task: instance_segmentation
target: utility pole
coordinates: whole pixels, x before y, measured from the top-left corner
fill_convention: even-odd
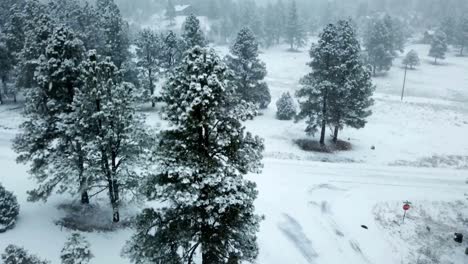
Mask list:
[[[402,92],[401,97],[401,101],[403,101],[405,89],[406,81],[407,73],[408,65],[405,65],[404,81],[403,84]]]

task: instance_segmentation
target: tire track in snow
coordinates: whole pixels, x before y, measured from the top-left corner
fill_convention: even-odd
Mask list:
[[[302,255],[307,261],[307,262],[312,264],[316,263],[315,260],[318,256],[317,252],[315,250],[311,241],[304,232],[302,227],[298,221],[294,218],[286,213],[283,213],[284,219],[283,223],[278,224],[278,227],[283,233],[294,245]]]

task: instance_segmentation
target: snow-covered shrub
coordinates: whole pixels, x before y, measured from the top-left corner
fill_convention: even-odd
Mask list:
[[[0,233],[7,231],[9,229],[13,228],[16,222],[17,217],[19,213],[19,205],[16,198],[12,193],[8,191],[0,184]]]
[[[296,114],[296,107],[293,99],[289,92],[287,92],[282,95],[280,99],[276,102],[277,108],[277,118],[280,120],[291,120]]]
[[[49,264],[49,262],[44,260],[39,259],[38,257],[34,255],[30,255],[24,248],[16,246],[17,245],[9,245],[1,256],[2,264]]]
[[[62,264],[85,264],[89,263],[93,256],[90,250],[90,245],[88,241],[84,237],[77,233],[73,233],[68,239],[65,244],[61,252],[61,256]]]

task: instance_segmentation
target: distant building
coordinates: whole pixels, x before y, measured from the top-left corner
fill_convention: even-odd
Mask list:
[[[178,16],[187,16],[193,13],[194,13],[194,8],[190,5],[177,5],[173,8],[175,8],[176,14]]]

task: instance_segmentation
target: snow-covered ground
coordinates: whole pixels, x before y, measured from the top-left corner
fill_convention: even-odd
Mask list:
[[[294,139],[306,138],[303,124],[275,120],[275,101],[284,91],[294,92],[298,87],[298,80],[310,70],[305,64],[309,61],[308,52],[290,53],[282,46],[265,50],[261,56],[270,72],[267,78],[273,97],[272,105],[261,116],[246,124],[249,130],[265,138],[266,148],[263,174],[248,176],[258,184],[257,212],[265,216],[259,235],[260,253],[258,264],[336,264],[340,263],[359,264],[413,264],[431,254],[441,255],[441,263],[468,264],[468,257],[463,254],[468,244],[458,245],[452,239],[453,232],[468,231],[468,208],[464,195],[468,190],[465,183],[468,173],[468,58],[460,58],[450,54],[443,65],[432,65],[427,57],[428,47],[424,45],[412,45],[407,48],[417,50],[422,60],[422,65],[415,70],[408,72],[407,92],[404,101],[399,101],[404,73],[398,58],[389,74],[374,79],[377,86],[372,116],[367,127],[361,130],[345,129],[339,136],[353,144],[353,150],[334,154],[320,154],[304,152],[292,143]],[[0,182],[17,195],[21,205],[20,219],[14,229],[0,235],[0,250],[12,243],[23,246],[33,252],[58,264],[60,251],[70,231],[53,224],[64,215],[57,207],[69,196],[54,195],[46,204],[26,202],[26,191],[35,184],[29,179],[26,166],[15,164],[15,154],[11,149],[11,140],[17,131],[21,118],[16,105],[0,106]],[[95,257],[91,262],[98,264],[121,264],[130,262],[120,257],[120,251],[133,230],[126,229],[103,233],[84,233],[91,243]],[[412,207],[404,224],[402,222],[402,205],[405,200],[412,201]],[[153,125],[160,122],[157,113],[149,113],[148,122]],[[225,53],[227,48],[219,47],[220,52]]]

